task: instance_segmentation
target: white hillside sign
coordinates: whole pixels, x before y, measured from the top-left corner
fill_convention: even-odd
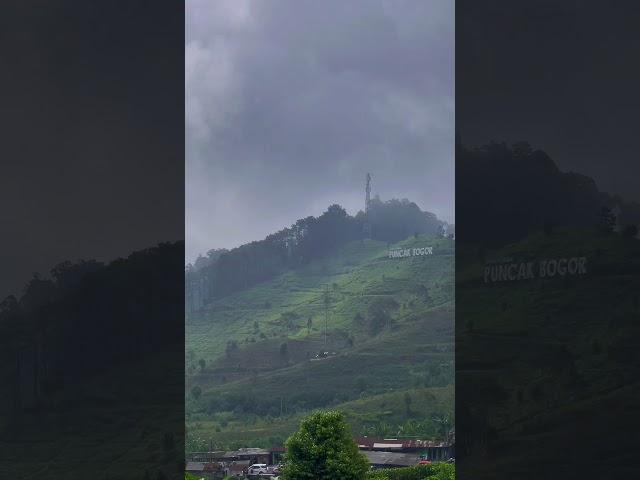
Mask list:
[[[569,258],[545,259],[537,261],[521,262],[502,262],[495,264],[487,264],[484,268],[484,283],[506,282],[511,281],[527,280],[535,278],[548,278],[570,276],[579,276],[587,273],[587,257],[571,257]]]
[[[416,256],[433,255],[433,247],[421,247],[417,248],[399,249],[389,250],[388,258],[403,258]]]

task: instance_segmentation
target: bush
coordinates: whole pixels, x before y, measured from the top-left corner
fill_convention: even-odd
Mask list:
[[[367,480],[455,480],[455,467],[453,464],[439,463],[431,465],[418,465],[404,468],[386,469],[375,470],[368,473]]]

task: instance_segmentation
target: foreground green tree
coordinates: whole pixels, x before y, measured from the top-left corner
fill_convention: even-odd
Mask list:
[[[368,461],[359,451],[357,445],[352,438],[350,428],[341,412],[335,411],[321,411],[313,414],[302,421],[300,429],[286,441],[287,450],[282,478],[286,480],[364,480],[369,469]]]

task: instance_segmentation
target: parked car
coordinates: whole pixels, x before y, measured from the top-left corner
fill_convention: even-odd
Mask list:
[[[260,475],[268,473],[268,471],[267,464],[252,464],[248,469],[248,475]]]

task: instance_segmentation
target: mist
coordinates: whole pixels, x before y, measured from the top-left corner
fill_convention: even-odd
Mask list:
[[[372,172],[374,193],[384,199],[407,198],[446,221],[454,223],[454,4],[448,1],[412,2],[359,1],[347,2],[276,1],[272,2],[221,1],[215,3],[193,0],[187,2],[185,47],[186,169],[186,261],[212,248],[230,248],[261,238],[307,216],[321,214],[331,203],[339,203],[352,215],[364,207],[364,174]]]

